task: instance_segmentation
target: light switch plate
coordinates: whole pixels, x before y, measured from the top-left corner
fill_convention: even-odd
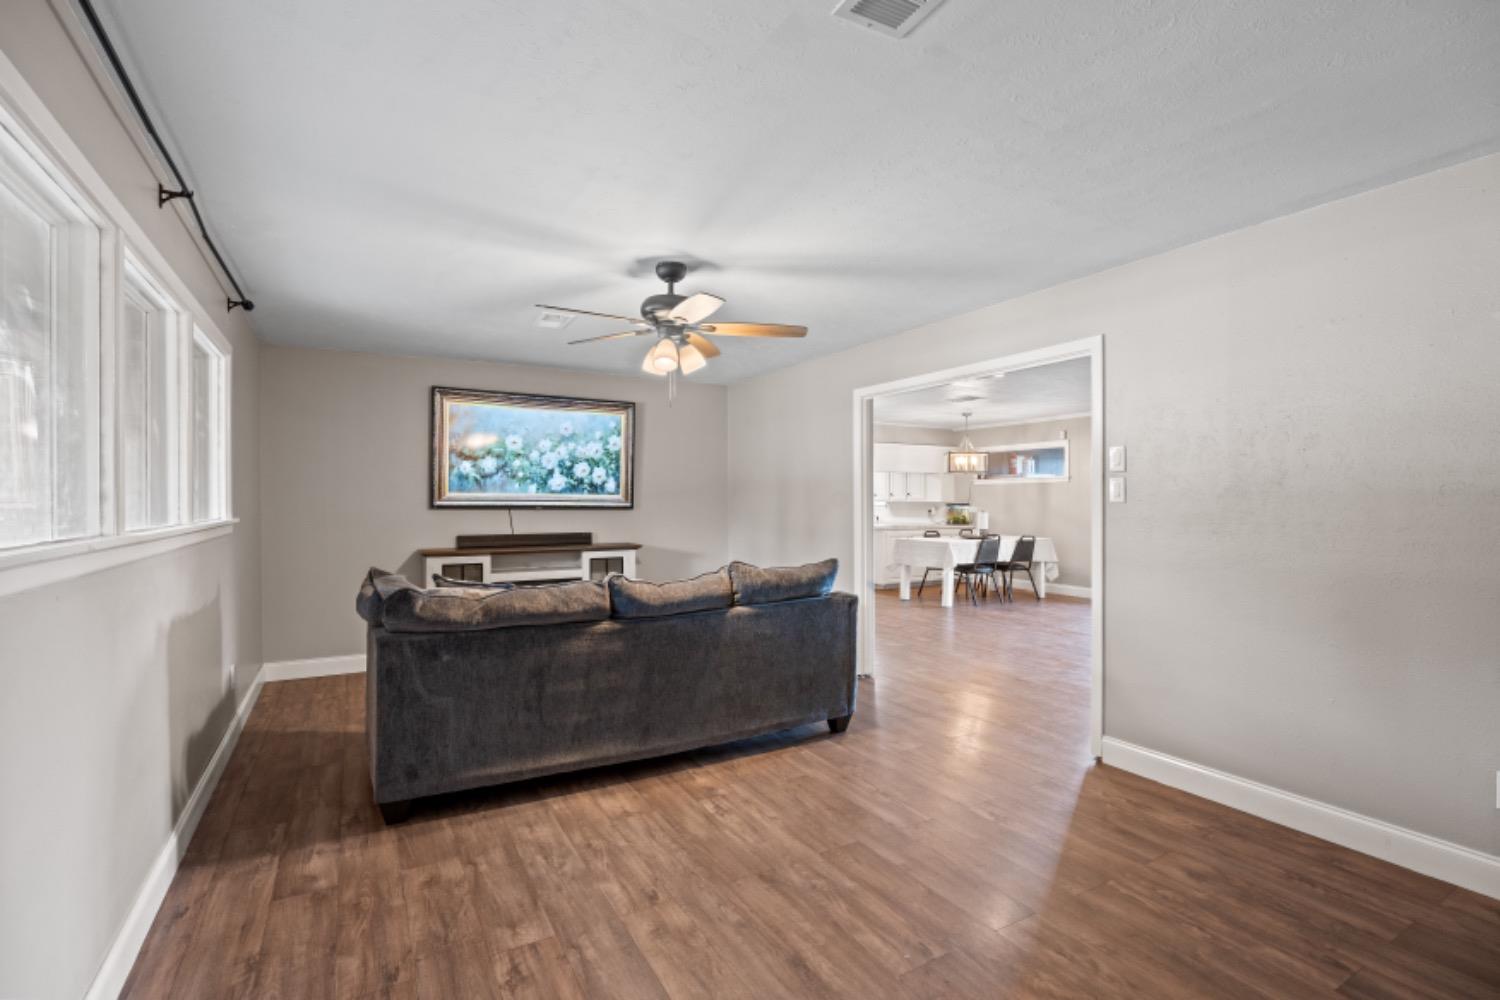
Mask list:
[[[1108,482],[1108,490],[1109,502],[1114,503],[1124,503],[1126,499],[1126,484],[1125,477],[1121,476],[1110,476]]]
[[[1112,446],[1108,448],[1108,469],[1112,472],[1122,472],[1126,471],[1126,451],[1124,446]]]

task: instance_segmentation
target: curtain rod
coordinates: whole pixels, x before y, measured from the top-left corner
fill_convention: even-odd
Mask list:
[[[90,0],[78,0],[79,5],[138,118],[177,183],[177,190],[169,190],[158,182],[158,208],[178,198],[186,199],[202,238],[237,297],[228,298],[227,307],[230,312],[239,307],[251,312],[255,305],[245,294],[212,238],[197,204],[195,192],[189,189],[183,175],[157,130]]]

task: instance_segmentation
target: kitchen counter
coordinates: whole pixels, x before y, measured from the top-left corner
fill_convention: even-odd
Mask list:
[[[877,531],[892,531],[896,530],[920,532],[926,530],[937,530],[946,534],[950,533],[955,535],[966,526],[950,525],[942,523],[877,523],[872,527]]]

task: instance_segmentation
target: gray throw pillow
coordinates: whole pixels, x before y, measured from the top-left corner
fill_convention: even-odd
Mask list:
[[[606,620],[610,613],[608,590],[602,582],[579,581],[552,585],[517,587],[507,589],[477,588],[394,589],[383,597],[382,622],[387,631],[404,633],[453,632]]]
[[[752,605],[825,596],[831,592],[838,568],[838,562],[835,557],[818,562],[794,567],[761,568],[744,562],[731,562],[728,567],[735,603],[739,605]]]
[[[372,566],[367,573],[356,599],[356,609],[359,615],[371,625],[378,626],[382,624],[383,608],[386,595],[405,589],[418,590],[416,586],[401,576]]]
[[[727,567],[686,580],[658,583],[635,580],[616,573],[607,578],[613,617],[625,619],[656,617],[727,608],[733,605],[733,593]]]
[[[494,590],[505,590],[512,589],[517,585],[509,582],[496,582],[474,581],[448,577],[436,572],[433,576],[433,587],[443,587],[477,589]]]

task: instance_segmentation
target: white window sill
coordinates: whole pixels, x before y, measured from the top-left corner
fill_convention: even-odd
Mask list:
[[[230,519],[108,536],[48,543],[9,552],[0,552],[0,597],[76,578],[228,535],[239,520]]]

